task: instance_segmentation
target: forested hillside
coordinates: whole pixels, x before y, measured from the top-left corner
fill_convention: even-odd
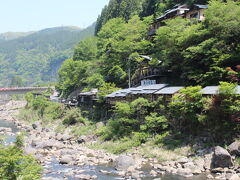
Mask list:
[[[167,10],[171,8],[175,5],[178,4],[182,4],[186,3],[190,5],[195,4],[205,4],[210,0],[110,0],[109,4],[103,8],[101,15],[98,17],[96,25],[95,33],[96,35],[107,21],[114,18],[122,18],[126,21],[128,21],[133,15],[137,15],[142,18],[145,17],[153,15],[155,17],[157,17],[161,15]]]
[[[94,30],[95,24],[85,29],[80,29],[76,27],[60,27],[45,29],[37,32],[25,33],[7,33],[0,35],[0,86],[13,86],[41,84],[42,83],[56,81],[57,70],[61,65],[63,61],[72,56],[74,46],[82,39],[83,39],[94,34]],[[16,85],[16,78],[18,82]]]
[[[59,71],[59,80],[56,87],[62,93],[62,97],[68,97],[74,90],[89,91],[93,88],[99,89],[97,102],[92,107],[89,118],[93,121],[106,120],[106,124],[99,134],[105,140],[119,141],[127,146],[118,149],[125,150],[133,146],[138,146],[142,143],[149,141],[149,137],[154,139],[156,144],[164,142],[164,137],[182,135],[202,136],[205,132],[211,142],[222,143],[224,138],[228,143],[239,135],[239,121],[240,103],[237,88],[240,82],[240,6],[240,2],[231,0],[225,2],[216,0],[210,1],[204,9],[204,17],[201,21],[195,17],[189,18],[178,16],[164,19],[153,36],[149,36],[149,30],[155,19],[156,14],[161,14],[167,9],[175,5],[176,1],[162,1],[156,4],[152,1],[127,1],[135,4],[132,13],[126,13],[132,6],[121,6],[128,2],[111,0],[108,6],[104,8],[96,26],[96,37],[89,38],[79,42],[75,49],[73,58],[64,62]],[[149,67],[157,68],[162,72],[168,72],[165,81],[159,84],[166,83],[170,86],[182,86],[186,87],[174,94],[160,95],[158,99],[154,99],[155,94],[141,92],[136,96],[133,89],[127,89],[129,84],[133,87],[135,86],[129,83],[129,76],[133,80],[141,69],[140,65],[144,63]],[[202,89],[206,86],[214,86],[218,88],[213,96],[203,94]],[[195,3],[207,3],[206,1],[185,1],[190,4]],[[119,88],[124,89],[122,93],[110,94]],[[150,57],[147,62],[142,58],[142,54]],[[84,109],[84,103],[79,101],[80,108]],[[186,3],[183,0],[177,3]],[[180,140],[185,143],[185,138]],[[161,10],[155,10],[161,6]],[[79,94],[79,100],[83,95]],[[108,98],[103,98],[109,94]]]
[[[226,2],[216,1],[211,1],[205,12],[205,20],[200,22],[179,17],[163,21],[165,25],[160,27],[153,38],[148,38],[149,26],[155,20],[153,16],[144,17],[140,16],[145,12],[144,8],[148,7],[165,7],[160,11],[154,11],[145,14],[163,13],[165,9],[173,6],[175,1],[162,1],[160,4],[150,0],[142,1],[127,1],[133,3],[134,10],[126,17],[122,16],[129,14],[124,12],[128,11],[130,6],[122,7],[126,2],[122,1],[111,0],[108,5],[103,10],[96,27],[97,37],[81,41],[75,50],[73,60],[66,61],[61,68],[59,74],[60,79],[58,87],[65,95],[78,88],[94,88],[105,87],[106,83],[110,83],[114,87],[126,88],[128,83],[128,70],[131,69],[131,78],[136,77],[139,65],[142,60],[138,55],[148,55],[153,58],[149,63],[150,66],[154,66],[166,71],[170,72],[167,78],[168,83],[174,85],[218,85],[219,81],[238,82],[240,78],[239,65],[239,60],[240,54],[239,50],[240,24],[240,9],[239,2],[231,1]],[[206,3],[206,1],[199,1],[188,1],[185,3]],[[180,3],[186,2],[184,1],[177,1]]]

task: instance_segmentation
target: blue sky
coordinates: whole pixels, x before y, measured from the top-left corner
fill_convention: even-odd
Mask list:
[[[61,26],[69,26],[67,25],[82,27],[86,27],[94,22],[97,18],[101,11],[104,6],[108,4],[109,0],[0,0],[0,33],[5,32],[24,32],[29,31],[40,30],[46,28]]]

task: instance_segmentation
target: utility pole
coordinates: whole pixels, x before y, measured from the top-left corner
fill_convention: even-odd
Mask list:
[[[129,81],[128,79],[129,83],[129,88],[131,88],[131,75],[130,62],[129,64],[128,71],[128,75]]]

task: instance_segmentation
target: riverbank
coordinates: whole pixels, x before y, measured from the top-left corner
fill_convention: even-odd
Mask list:
[[[65,178],[66,179],[76,178],[85,179],[99,179],[101,174],[127,178],[140,179],[148,178],[149,179],[160,178],[167,174],[174,174],[182,177],[198,179],[200,174],[202,179],[210,178],[223,179],[228,179],[239,178],[240,166],[231,164],[234,159],[231,155],[222,148],[203,148],[196,144],[195,151],[191,153],[189,147],[182,147],[179,151],[186,151],[185,153],[157,147],[151,147],[146,144],[134,149],[123,155],[115,155],[99,149],[91,149],[87,147],[101,147],[100,144],[104,144],[97,137],[89,138],[86,136],[81,136],[77,137],[71,134],[71,131],[67,128],[61,133],[57,133],[56,130],[57,125],[45,126],[40,122],[30,123],[24,122],[17,118],[17,114],[20,109],[24,107],[26,103],[22,101],[12,101],[0,107],[1,114],[0,118],[8,121],[12,121],[22,132],[26,132],[25,141],[25,152],[32,154],[37,158],[44,168],[44,179],[61,178],[57,176],[51,176],[51,174],[62,174],[61,179]],[[78,167],[90,167],[102,166],[107,167],[114,167],[117,171],[112,168],[106,170],[98,169],[99,175],[88,173],[86,169],[79,168]],[[54,160],[58,164],[68,167],[57,172],[53,172],[50,166]],[[229,163],[229,168],[215,168],[211,167],[217,162],[219,166],[222,163]],[[156,155],[153,157],[149,157],[154,154]],[[218,162],[219,158],[223,161]],[[163,163],[160,157],[162,157]]]

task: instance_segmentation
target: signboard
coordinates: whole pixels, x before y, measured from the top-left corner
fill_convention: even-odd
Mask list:
[[[141,82],[141,86],[146,86],[156,84],[156,80],[142,80]]]

